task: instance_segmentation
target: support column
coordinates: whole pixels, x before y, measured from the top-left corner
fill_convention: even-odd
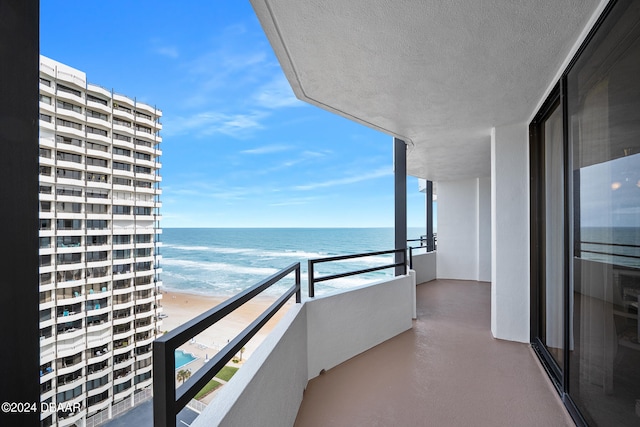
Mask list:
[[[426,182],[426,204],[425,208],[426,216],[426,242],[427,252],[431,252],[435,250],[434,238],[433,231],[433,182],[428,180]]]
[[[0,258],[2,297],[0,301],[0,342],[7,347],[3,352],[0,370],[0,402],[14,402],[19,405],[27,403],[36,407],[29,406],[26,410],[0,412],[0,425],[40,425],[40,353],[39,342],[38,193],[38,132],[39,0],[2,0],[0,4],[0,119],[0,198],[2,205],[0,212],[0,227],[5,247]]]
[[[493,336],[500,339],[524,342],[529,342],[530,323],[529,254],[529,187],[528,164],[528,128],[525,123],[493,128],[491,143],[491,216],[492,250],[491,261],[492,265],[491,326]]]
[[[394,173],[395,217],[395,249],[405,249],[405,256],[398,254],[395,255],[395,263],[401,262],[406,258],[407,238],[407,210],[406,167],[406,145],[404,141],[394,137]],[[395,267],[395,276],[403,275],[406,270],[402,267]]]

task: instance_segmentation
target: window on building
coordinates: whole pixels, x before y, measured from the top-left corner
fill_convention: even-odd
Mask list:
[[[75,122],[58,118],[56,120],[56,124],[59,126],[67,127],[79,130],[82,130],[82,124]]]
[[[112,208],[112,211],[114,215],[130,215],[131,213],[131,206],[114,205]]]
[[[86,164],[88,165],[101,167],[105,168],[108,168],[108,161],[104,159],[98,158],[89,157],[87,156],[86,160]]]
[[[86,129],[87,133],[94,134],[106,137],[108,136],[108,131],[90,126],[86,126]]]
[[[65,101],[59,100],[57,100],[56,103],[57,108],[71,111],[82,114],[82,108],[79,106]]]
[[[87,94],[87,100],[93,102],[95,102],[101,104],[105,106],[108,106],[108,101],[96,96],[89,94]]]
[[[59,84],[57,84],[57,88],[58,92],[63,92],[72,94],[76,96],[81,97],[81,92],[78,90]]]
[[[130,186],[131,184],[131,180],[129,179],[117,177],[113,177],[113,183],[117,185]]]
[[[131,151],[126,149],[123,149],[118,147],[114,147],[113,149],[113,153],[117,155],[119,155],[129,157],[131,156]]]
[[[90,117],[100,119],[106,121],[108,121],[108,116],[105,114],[104,113],[89,109],[87,109],[86,112],[87,112],[87,116]]]

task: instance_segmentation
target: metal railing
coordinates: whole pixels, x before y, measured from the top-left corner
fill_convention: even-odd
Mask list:
[[[640,245],[633,244],[611,243],[602,242],[584,241],[580,241],[579,253],[586,253],[600,255],[605,255],[613,257],[620,257],[634,259],[640,259]],[[618,248],[622,250],[635,250],[639,252],[639,254],[615,252],[614,249]],[[597,250],[593,249],[583,248],[582,245],[596,245],[603,248],[604,250]],[[609,246],[612,249],[606,250]]]
[[[413,270],[413,249],[421,249],[425,248],[426,252],[431,252],[436,250],[437,239],[437,235],[435,233],[430,236],[425,235],[421,235],[419,239],[411,239],[407,240],[409,253],[409,268]],[[412,242],[420,242],[420,246],[413,246],[409,244]]]
[[[385,269],[404,266],[404,274],[407,274],[407,254],[406,249],[396,249],[394,250],[382,251],[330,257],[325,258],[313,259],[308,260],[308,293],[311,298],[315,296],[315,284],[321,282],[345,277],[377,271]],[[319,277],[315,277],[314,272],[314,268],[315,264],[359,258],[371,256],[385,255],[388,254],[403,254],[403,262],[398,262],[391,264],[343,273]]]
[[[156,339],[153,344],[153,414],[155,427],[175,427],[177,415],[190,401],[244,346],[287,301],[295,294],[297,303],[301,303],[300,272],[300,262],[290,265],[246,290]],[[175,350],[181,345],[205,330],[268,288],[287,276],[295,271],[295,283],[264,312],[210,360],[207,364],[197,371],[177,389],[175,385]]]

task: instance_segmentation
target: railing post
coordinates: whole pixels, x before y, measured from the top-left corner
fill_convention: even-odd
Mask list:
[[[153,417],[154,427],[176,427],[175,398],[176,398],[175,387],[175,354],[165,342],[158,341],[154,341],[153,346]]]
[[[413,247],[409,246],[409,268],[412,269],[413,269]]]
[[[408,273],[408,266],[407,253],[406,248],[403,252],[404,256],[404,275],[407,275]]]
[[[300,264],[299,262],[295,270],[295,275],[296,295],[296,303],[301,303],[301,269]]]
[[[310,298],[312,298],[315,296],[314,287],[314,277],[313,262],[310,260],[308,260],[308,293]]]
[[[394,153],[394,217],[395,227],[395,249],[402,249],[406,251],[407,244],[407,195],[406,184],[407,176],[406,172],[407,168],[406,155],[406,143],[402,140],[395,138],[393,139]],[[401,266],[395,267],[395,276],[401,275],[403,270]],[[400,264],[400,253],[395,253],[395,263]],[[406,252],[404,256],[406,271]]]

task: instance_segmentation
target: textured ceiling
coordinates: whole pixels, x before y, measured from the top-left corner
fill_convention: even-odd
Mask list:
[[[411,175],[438,181],[490,175],[490,135],[491,127],[527,121],[598,5],[600,0],[500,1],[494,0],[422,0],[418,1],[368,0],[251,0],[256,12],[296,95],[301,99],[409,142],[408,170]]]

